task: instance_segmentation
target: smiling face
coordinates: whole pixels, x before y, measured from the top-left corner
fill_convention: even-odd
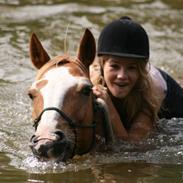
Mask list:
[[[103,72],[105,81],[107,86],[109,90],[113,96],[118,98],[121,99],[125,98],[130,92],[133,89],[139,78],[139,73],[137,63],[137,61],[131,59],[116,57],[109,57],[104,61],[103,68]]]

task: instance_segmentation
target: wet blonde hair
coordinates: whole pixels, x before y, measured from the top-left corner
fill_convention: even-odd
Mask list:
[[[133,119],[140,113],[138,112],[142,112],[149,116],[154,122],[158,119],[158,115],[157,115],[159,108],[159,104],[157,95],[156,95],[152,84],[151,77],[149,77],[149,69],[147,64],[147,60],[138,60],[137,63],[137,67],[139,74],[139,78],[133,89],[130,92],[127,97],[125,97],[124,101],[124,105],[128,119],[128,121],[133,121]],[[98,56],[98,61],[100,68],[100,74],[97,81],[97,84],[100,84],[104,85],[105,83],[103,76],[103,67],[106,60],[109,59],[109,56],[100,56],[99,58]]]

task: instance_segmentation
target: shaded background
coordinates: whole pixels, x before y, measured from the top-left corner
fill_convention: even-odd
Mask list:
[[[62,54],[66,49],[71,55],[75,55],[79,42],[85,28],[89,28],[92,32],[97,40],[100,32],[104,25],[122,16],[127,15],[141,23],[149,35],[151,51],[150,61],[155,65],[170,73],[178,81],[183,81],[183,4],[182,0],[108,0],[94,1],[82,0],[75,1],[69,0],[0,0],[0,182],[4,183],[15,182],[47,182],[51,183],[62,182],[112,182],[139,183],[143,182],[150,183],[179,183],[183,182],[183,119],[159,120],[159,130],[154,136],[141,144],[140,148],[128,145],[123,143],[114,148],[114,152],[102,154],[98,153],[95,156],[87,155],[72,161],[67,164],[55,164],[54,162],[44,163],[40,163],[33,157],[28,145],[31,136],[33,132],[31,121],[31,103],[27,96],[27,89],[35,77],[36,71],[31,64],[29,57],[29,39],[32,32],[36,33],[51,56]],[[67,47],[63,46],[66,39]],[[65,33],[68,26],[68,34]]]

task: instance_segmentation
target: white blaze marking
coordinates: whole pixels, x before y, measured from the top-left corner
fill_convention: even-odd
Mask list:
[[[42,97],[43,95],[44,104],[43,108],[52,107],[56,107],[60,109],[61,109],[66,92],[72,87],[78,84],[83,83],[87,83],[89,82],[88,79],[87,79],[83,77],[75,77],[69,73],[69,72],[68,68],[64,67],[58,67],[47,72],[44,77],[43,79],[49,80],[48,81],[48,83],[40,90]],[[44,125],[44,128],[50,128],[54,129],[56,124],[56,119],[61,116],[58,115],[60,114],[55,111],[46,111],[42,116],[40,126]],[[52,123],[47,123],[50,122]]]

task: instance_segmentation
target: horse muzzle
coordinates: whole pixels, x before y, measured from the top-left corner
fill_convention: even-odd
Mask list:
[[[57,161],[63,161],[63,162],[71,158],[72,158],[74,149],[74,143],[71,142],[65,135],[62,131],[57,131],[51,134],[49,135],[51,136],[45,137],[37,136],[33,135],[30,141],[30,148],[31,148],[34,155],[39,159],[44,161],[53,159]]]

